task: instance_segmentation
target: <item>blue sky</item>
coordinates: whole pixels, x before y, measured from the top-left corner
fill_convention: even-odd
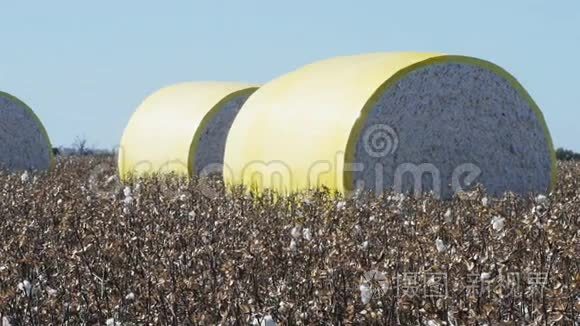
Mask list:
[[[276,1],[92,1],[55,1],[1,1],[0,9],[0,90],[11,93],[30,105],[45,124],[54,145],[70,145],[76,136],[85,137],[93,147],[111,148],[117,145],[130,115],[145,97],[161,87],[178,82],[200,80],[230,80],[262,83],[310,62],[335,56],[380,51],[432,51],[475,56],[495,62],[516,76],[543,110],[556,145],[580,151],[580,0],[464,1],[314,1],[310,0]]]

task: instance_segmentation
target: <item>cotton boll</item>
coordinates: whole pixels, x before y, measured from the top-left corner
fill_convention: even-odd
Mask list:
[[[547,204],[548,200],[548,199],[545,195],[541,195],[541,194],[537,196],[535,200],[537,204],[538,204],[542,205]]]
[[[271,315],[266,315],[263,317],[254,317],[253,321],[252,321],[251,325],[258,326],[276,326],[276,322],[273,319]]]
[[[267,315],[262,319],[261,326],[276,326],[276,322],[273,320],[272,316],[268,315]]]
[[[123,191],[125,197],[130,197],[132,193],[131,192],[131,188],[128,186],[126,186]]]
[[[454,315],[455,315],[453,311],[452,310],[448,310],[447,315],[449,323],[450,326],[458,326],[457,320],[456,319]]]
[[[309,228],[305,228],[302,233],[303,238],[307,241],[311,241],[312,237],[312,236],[311,232]]]
[[[23,183],[28,181],[29,180],[29,176],[28,171],[24,171],[26,172],[22,173],[21,178],[21,180]]]
[[[48,295],[53,296],[55,296],[57,294],[57,290],[53,289],[49,287],[48,286],[46,290],[48,294]]]
[[[32,291],[32,286],[28,280],[24,280],[18,284],[18,289],[28,296],[30,296]]]
[[[336,208],[338,209],[336,210],[341,210],[345,208],[346,204],[346,202],[344,201],[339,201],[337,204]]]
[[[110,318],[106,320],[106,325],[109,326],[120,326],[121,324],[120,322],[116,322],[114,318]]]
[[[12,326],[11,320],[7,316],[3,316],[2,319],[2,326]]]
[[[447,247],[442,240],[438,238],[435,242],[436,246],[438,252],[441,253],[445,252],[447,249]]]
[[[287,302],[281,301],[279,304],[279,306],[278,311],[283,314],[287,312],[289,307],[290,309],[291,307],[291,305],[286,303]]]
[[[491,276],[490,273],[484,272],[482,274],[481,272],[480,279],[483,281],[490,279]]]
[[[363,250],[367,250],[369,246],[369,241],[364,241],[361,246],[361,247]]]
[[[300,226],[294,226],[296,227],[292,228],[291,233],[292,238],[297,239],[299,239],[302,235],[302,227]]]
[[[135,298],[135,294],[132,292],[128,293],[125,297],[125,299],[129,301],[133,301]]]
[[[494,230],[499,232],[500,231],[504,228],[505,222],[505,218],[503,218],[500,216],[494,216],[491,222],[492,223],[492,227]]]
[[[372,292],[371,288],[367,285],[365,284],[361,284],[359,287],[360,292],[361,296],[361,300],[364,305],[365,303],[365,305],[369,303],[372,297]]]
[[[28,280],[24,280],[23,283],[24,291],[29,297],[32,292],[32,286]]]
[[[289,249],[292,251],[296,251],[297,245],[296,241],[293,238],[290,243]]]
[[[452,212],[450,208],[448,208],[446,212],[444,214],[444,219],[446,223],[451,223],[453,219],[452,218]]]
[[[484,207],[487,207],[489,203],[489,201],[487,197],[483,197],[485,198],[482,198],[481,202]]]
[[[123,201],[124,205],[131,205],[133,201],[133,197],[129,196],[128,196],[124,198]]]

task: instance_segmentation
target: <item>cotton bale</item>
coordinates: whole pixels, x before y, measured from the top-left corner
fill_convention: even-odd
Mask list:
[[[52,147],[47,133],[41,122],[32,110],[23,102],[17,98],[7,93],[0,92],[0,169],[11,171],[33,170],[36,171],[48,170],[53,166],[54,158],[53,160]]]
[[[552,141],[541,111],[519,82],[499,66],[477,58],[431,53],[375,53],[335,58],[311,64],[272,81],[261,87],[245,104],[231,128],[226,145],[225,164],[230,170],[224,172],[224,181],[230,185],[242,185],[256,191],[271,189],[283,193],[322,187],[348,194],[355,190],[365,190],[380,193],[386,189],[402,192],[432,192],[437,196],[446,198],[481,183],[491,195],[500,195],[508,191],[520,194],[548,192],[555,179],[556,165]]]
[[[206,175],[214,172],[221,173],[226,136],[233,120],[248,97],[256,90],[255,86],[240,83],[212,82],[193,82],[178,84],[161,89],[150,96],[142,103],[132,116],[123,134],[119,151],[118,166],[121,178],[125,179],[130,176],[141,176],[172,173],[183,176]]]

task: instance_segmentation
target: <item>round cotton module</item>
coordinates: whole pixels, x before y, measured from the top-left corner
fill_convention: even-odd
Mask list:
[[[257,88],[246,84],[210,82],[202,83],[183,83],[161,89],[146,99],[132,116],[124,132],[119,151],[118,167],[121,178],[125,179],[130,176],[140,176],[173,173],[180,175],[206,175],[222,172],[223,159],[226,136],[233,121],[244,102]]]
[[[49,170],[53,164],[52,147],[48,136],[44,127],[33,111],[24,103],[18,99],[6,93],[0,92],[0,169],[12,171],[27,170]]]
[[[555,180],[556,166],[552,141],[542,113],[523,87],[505,70],[489,62],[469,57],[427,53],[378,53],[336,58],[311,64],[266,84],[249,99],[235,121],[229,133],[224,161],[230,170],[223,174],[225,182],[231,185],[241,184],[254,190],[273,189],[283,193],[321,187],[346,193],[356,190],[364,190],[380,193],[386,190],[408,193],[432,192],[436,196],[447,198],[458,192],[468,190],[476,184],[482,184],[490,194],[498,196],[506,192],[522,194],[547,192]]]

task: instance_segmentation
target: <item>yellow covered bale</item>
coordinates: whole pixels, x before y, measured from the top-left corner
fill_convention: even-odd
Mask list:
[[[474,58],[433,53],[376,53],[336,58],[311,64],[272,81],[261,87],[244,105],[231,128],[226,145],[224,179],[228,185],[243,185],[254,190],[272,189],[284,193],[322,187],[345,193],[355,190],[368,190],[378,192],[388,189],[404,192],[430,191],[443,197],[448,197],[477,183],[484,185],[491,194],[513,191],[517,193],[544,192],[548,190],[557,170],[551,137],[540,110],[522,86],[505,70],[489,62]]]
[[[129,175],[137,176],[172,173],[184,176],[190,176],[204,172],[221,172],[225,139],[232,122],[247,97],[256,90],[255,86],[237,83],[203,82],[201,83],[183,83],[163,88],[146,99],[132,116],[124,132],[119,151],[118,167],[121,178],[126,179]]]

